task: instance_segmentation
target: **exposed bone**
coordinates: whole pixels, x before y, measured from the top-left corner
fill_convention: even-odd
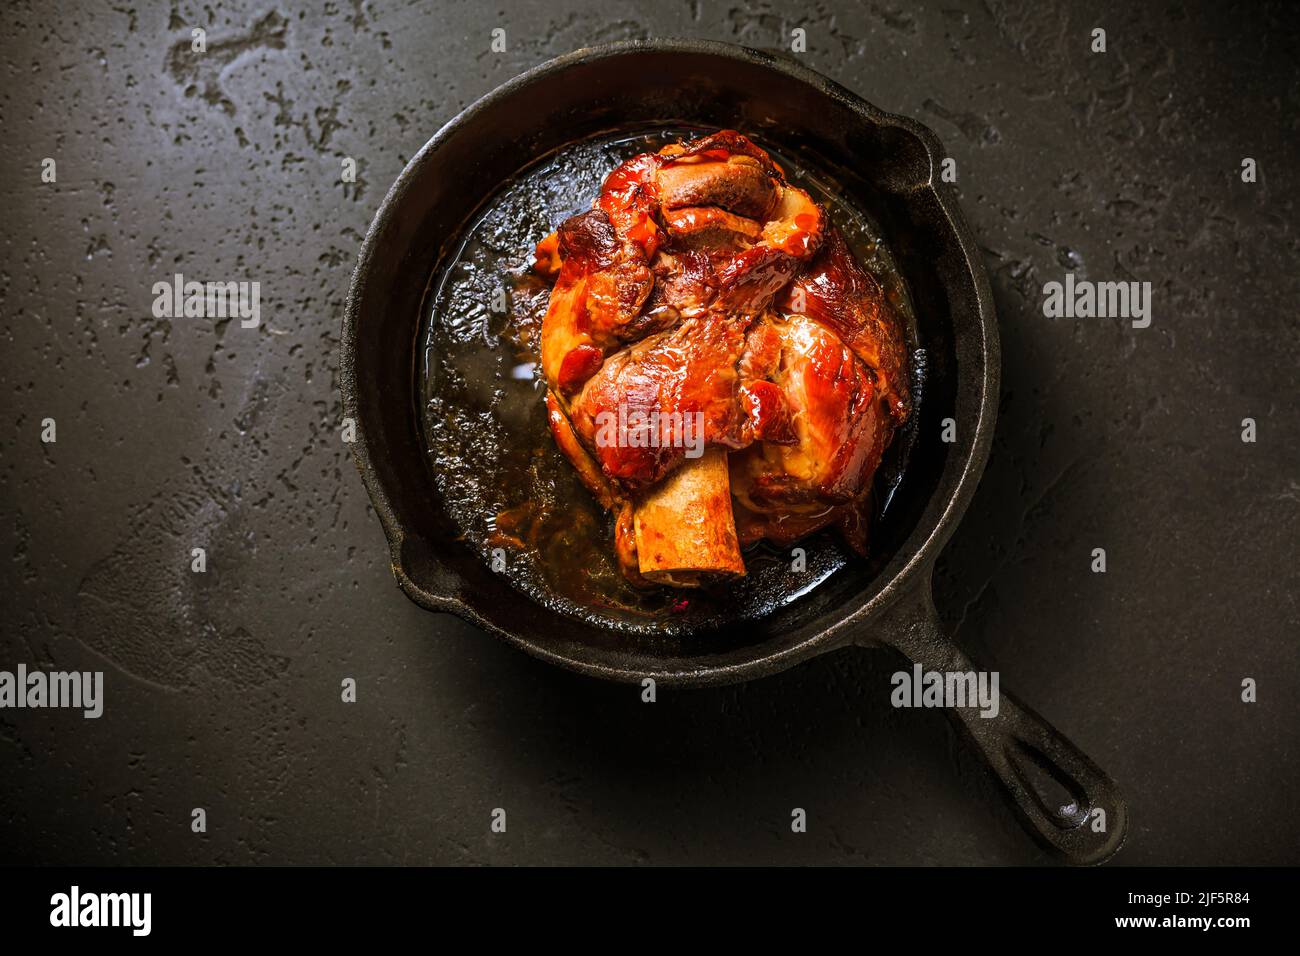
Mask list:
[[[689,459],[666,479],[653,488],[636,506],[634,517],[636,549],[641,574],[651,581],[676,587],[698,587],[707,576],[720,575],[744,576],[745,568],[737,537],[733,513],[726,451],[711,446],[697,459]]]

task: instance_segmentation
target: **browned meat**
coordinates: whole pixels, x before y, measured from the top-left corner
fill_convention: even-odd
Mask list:
[[[593,209],[569,219],[536,247],[536,267],[556,279],[541,335],[542,366],[548,383],[548,416],[558,445],[603,507],[616,511],[616,551],[629,579],[690,586],[714,574],[744,573],[739,547],[765,537],[782,545],[834,522],[858,550],[864,549],[869,489],[881,455],[910,408],[902,327],[874,278],[864,271],[819,207],[761,149],[736,131],[721,132],[630,159],[609,173]]]

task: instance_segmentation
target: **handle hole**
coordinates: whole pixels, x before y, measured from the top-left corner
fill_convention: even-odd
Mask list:
[[[1038,749],[1021,741],[1014,741],[1007,745],[1005,754],[1025,788],[1031,793],[1045,814],[1064,830],[1080,826],[1088,820],[1091,810],[1085,794],[1079,786]]]

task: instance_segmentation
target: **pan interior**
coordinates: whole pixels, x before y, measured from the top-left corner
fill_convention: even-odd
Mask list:
[[[431,267],[416,350],[416,402],[430,479],[457,539],[510,586],[553,613],[603,631],[667,641],[703,631],[735,634],[726,644],[755,639],[756,624],[784,608],[833,602],[835,593],[858,590],[890,561],[935,489],[934,450],[917,452],[929,401],[931,368],[951,351],[940,322],[926,320],[924,304],[917,310],[906,276],[906,257],[917,254],[917,236],[890,233],[887,208],[872,206],[876,193],[857,175],[806,149],[784,150],[758,136],[793,180],[822,203],[865,265],[879,279],[906,323],[913,356],[914,414],[896,436],[874,481],[875,516],[869,558],[858,558],[828,530],[799,542],[794,553],[760,545],[746,552],[747,577],[705,589],[640,592],[625,583],[614,564],[611,520],[592,500],[552,442],[547,426],[535,342],[519,330],[539,328],[551,286],[529,270],[533,245],[568,216],[589,208],[606,172],[631,155],[701,133],[699,128],[677,123],[655,123],[609,129],[559,146],[522,168],[483,202]]]

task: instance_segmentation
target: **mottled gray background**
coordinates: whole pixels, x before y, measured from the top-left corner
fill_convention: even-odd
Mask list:
[[[481,94],[548,57],[603,40],[681,34],[776,48],[805,27],[808,63],[883,107],[929,123],[957,160],[963,204],[986,254],[1000,312],[1005,366],[998,434],[987,476],[936,578],[937,604],[972,654],[1067,732],[1123,785],[1132,804],[1132,830],[1119,864],[1298,863],[1297,456],[1297,18],[1292,4],[982,3],[594,3],[235,2],[118,3],[10,4],[1,31],[4,214],[1,521],[8,536],[0,665],[106,670],[107,712],[96,722],[65,712],[0,711],[0,860],[71,863],[552,862],[1026,863],[1043,861],[939,713],[891,710],[886,655],[848,651],[744,687],[664,694],[646,707],[633,689],[580,679],[539,664],[459,622],[418,611],[394,586],[379,525],[338,434],[337,349],[341,310],[359,242],[388,184],[434,130]],[[262,282],[263,327],[151,317],[151,283],[175,273]],[[1045,320],[1039,290],[1069,269],[1089,278],[1152,281],[1155,321],[1143,332],[1113,320]],[[187,56],[190,26],[208,30],[207,56]],[[809,833],[789,832],[792,806],[809,810]],[[508,834],[488,833],[490,810],[508,809]],[[1092,27],[1108,30],[1108,54],[1088,52]],[[1089,572],[1091,548],[1107,548],[1109,573]],[[358,159],[358,183],[339,183],[342,157]],[[208,833],[190,833],[190,808],[207,808]],[[507,29],[508,53],[489,53],[490,29]],[[208,548],[207,574],[188,571],[194,546]],[[342,677],[358,679],[357,704],[339,702]],[[1245,676],[1259,681],[1259,703],[1238,701]],[[38,441],[42,418],[57,419],[57,444]],[[42,158],[57,159],[58,183],[40,183]],[[1244,156],[1259,161],[1258,183],[1240,181]],[[1245,416],[1258,420],[1258,443],[1239,440]]]

